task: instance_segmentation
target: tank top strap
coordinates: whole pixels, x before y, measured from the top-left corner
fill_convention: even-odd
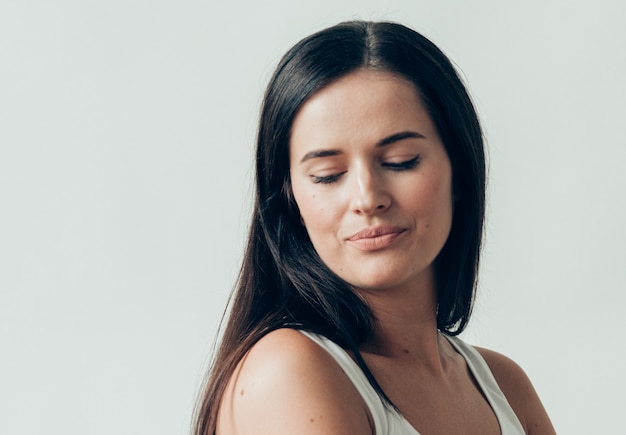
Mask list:
[[[477,350],[463,341],[459,337],[442,334],[465,360],[470,370],[494,412],[498,421],[503,435],[524,435],[525,432],[520,422],[501,389],[486,362]]]
[[[363,399],[370,413],[374,426],[376,435],[421,435],[410,424],[404,417],[392,408],[385,405],[381,398],[371,385],[362,370],[345,349],[323,336],[309,332],[300,330],[300,332],[319,345],[329,353],[347,375],[358,391]]]
[[[300,330],[300,332],[316,343],[329,353],[347,375],[358,391],[365,402],[370,412],[375,428],[375,433],[380,434],[384,433],[382,429],[386,425],[384,407],[379,396],[370,384],[362,370],[344,349],[326,337],[306,331]]]

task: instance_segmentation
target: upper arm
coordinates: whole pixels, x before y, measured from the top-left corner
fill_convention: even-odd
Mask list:
[[[363,434],[372,433],[368,410],[361,396],[340,367],[326,351],[299,332],[287,328],[271,332],[255,344],[238,366],[230,380],[220,404],[217,429],[217,435],[310,434],[344,434],[348,433]]]
[[[493,374],[497,382],[524,428],[527,434],[537,435],[550,434],[556,433],[546,412],[530,380],[520,366],[510,359],[496,352],[486,349],[480,348],[476,348],[487,363]]]

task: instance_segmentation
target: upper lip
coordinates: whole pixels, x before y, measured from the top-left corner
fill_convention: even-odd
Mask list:
[[[389,226],[380,226],[378,227],[367,228],[356,233],[350,236],[347,240],[352,241],[363,239],[372,238],[378,237],[390,234],[396,234],[404,231],[405,229],[401,227]]]

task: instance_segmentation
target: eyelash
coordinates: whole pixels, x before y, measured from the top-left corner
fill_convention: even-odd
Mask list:
[[[320,176],[322,177],[311,175],[311,177],[313,183],[318,184],[331,184],[338,180],[340,176],[344,174],[346,172],[342,172],[342,173],[335,174],[327,176]]]
[[[383,163],[382,166],[390,170],[399,172],[412,169],[416,167],[420,159],[419,155],[407,161],[396,163]],[[319,176],[311,175],[312,183],[319,184],[331,184],[337,181],[345,172],[334,174],[326,176]]]
[[[419,162],[420,157],[419,155],[407,161],[396,163],[383,163],[382,166],[395,171],[400,171],[412,169],[416,167]]]

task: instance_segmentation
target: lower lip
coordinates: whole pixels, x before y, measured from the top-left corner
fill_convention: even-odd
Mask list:
[[[363,238],[355,240],[349,240],[348,243],[361,250],[366,251],[375,251],[387,248],[391,246],[405,231],[400,232],[387,234],[375,237],[367,238]]]

